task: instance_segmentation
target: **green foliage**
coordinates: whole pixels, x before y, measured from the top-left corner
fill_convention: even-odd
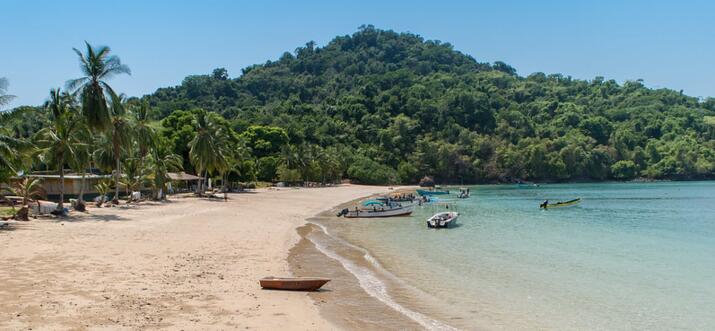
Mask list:
[[[508,181],[517,178],[538,180],[611,179],[611,166],[622,160],[631,160],[645,176],[661,178],[704,178],[712,176],[714,127],[715,100],[702,101],[668,89],[647,89],[640,81],[620,83],[600,77],[587,81],[556,74],[535,73],[526,77],[517,76],[515,69],[504,63],[482,63],[453,49],[450,44],[426,40],[414,34],[380,30],[370,26],[363,26],[354,35],[337,37],[321,49],[310,43],[273,61],[247,68],[239,78],[229,79],[221,72],[200,76],[190,76],[179,86],[159,90],[145,99],[167,114],[175,110],[167,119],[197,107],[222,114],[244,136],[257,159],[270,155],[288,156],[276,151],[288,144],[294,146],[319,146],[324,149],[339,146],[338,162],[346,168],[358,154],[388,168],[398,169],[400,182],[412,182],[425,175],[433,175],[440,182],[460,182]],[[304,178],[313,170],[312,160],[291,156],[287,168],[299,170]],[[684,135],[690,135],[692,147],[687,153],[674,142]],[[342,176],[361,173],[357,168],[352,172],[343,170]],[[675,154],[690,156],[684,161]]]
[[[623,180],[627,180],[635,178],[637,174],[637,168],[636,164],[632,161],[628,160],[622,160],[615,163],[611,166],[611,170],[613,178]]]
[[[395,170],[385,165],[379,163],[371,159],[363,157],[355,161],[348,169],[348,173],[349,177],[354,179],[358,182],[364,184],[389,184],[397,182],[397,175]]]
[[[715,171],[715,98],[701,100],[670,89],[648,89],[639,81],[618,82],[597,77],[592,80],[580,80],[559,74],[535,73],[525,77],[518,75],[516,69],[503,62],[483,63],[454,49],[449,43],[427,40],[415,34],[381,30],[363,25],[355,34],[337,37],[321,48],[311,42],[275,60],[246,68],[234,79],[221,67],[208,74],[187,76],[179,86],[162,88],[140,100],[122,101],[106,82],[111,76],[129,72],[107,49],[88,46],[85,53],[77,51],[84,76],[67,84],[76,94],[87,126],[94,131],[89,139],[95,167],[120,172],[120,158],[137,158],[156,168],[149,174],[159,175],[178,168],[174,161],[181,159],[187,172],[242,181],[265,180],[332,182],[346,177],[366,184],[411,183],[428,174],[440,182],[489,182],[521,179],[549,181],[627,179],[637,176],[680,179],[712,178]],[[30,135],[52,124],[52,118],[36,108],[22,106],[9,115],[0,114],[0,176],[8,177],[15,170],[27,168],[31,159],[28,145],[20,158],[17,153]],[[160,166],[155,150],[163,148],[160,159],[177,154]],[[79,170],[88,163],[72,160],[64,162]],[[37,167],[51,168],[45,159]],[[0,97],[5,95],[5,85],[0,84]],[[161,180],[153,185],[164,186]]]
[[[301,181],[302,179],[300,172],[296,169],[291,169],[284,165],[280,165],[277,170],[278,179],[283,182],[290,183],[296,183]]]
[[[277,174],[278,168],[281,162],[280,158],[276,156],[266,156],[258,159],[256,164],[257,180],[270,182],[275,180]]]
[[[289,142],[288,134],[283,128],[252,125],[241,134],[241,138],[245,139],[248,147],[252,150],[253,156],[260,158],[268,156],[278,155],[283,147]]]
[[[83,111],[88,126],[93,129],[102,130],[108,129],[111,123],[112,115],[110,108],[110,104],[118,95],[106,81],[108,79],[117,74],[130,74],[130,70],[128,66],[122,64],[118,57],[110,54],[110,48],[105,46],[95,47],[85,41],[86,50],[85,54],[75,48],[72,48],[79,58],[80,62],[80,67],[84,75],[83,77],[71,80],[67,82],[67,89],[79,93]]]

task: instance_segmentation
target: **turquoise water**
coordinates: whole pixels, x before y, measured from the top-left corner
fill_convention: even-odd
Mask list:
[[[450,196],[460,214],[459,227],[443,230],[427,229],[425,220],[444,206],[426,206],[418,209],[412,217],[371,220],[340,221],[334,225],[338,235],[370,252],[380,265],[406,284],[433,296],[448,313],[433,317],[457,328],[591,330],[620,330],[637,329],[660,330],[715,330],[715,182],[664,182],[657,183],[553,184],[536,187],[509,185],[473,186],[471,199],[457,201],[456,196]],[[541,211],[538,206],[544,199],[565,200],[576,197],[584,199],[578,206]],[[429,308],[422,311],[429,316]]]

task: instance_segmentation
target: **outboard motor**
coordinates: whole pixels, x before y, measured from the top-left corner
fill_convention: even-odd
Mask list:
[[[343,209],[335,216],[340,217],[348,214],[349,211],[348,208],[345,208]]]

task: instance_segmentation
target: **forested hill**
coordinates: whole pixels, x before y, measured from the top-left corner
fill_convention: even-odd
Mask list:
[[[487,64],[454,50],[451,44],[426,40],[415,34],[386,31],[367,26],[350,36],[336,37],[324,47],[317,47],[311,42],[272,61],[246,68],[240,77],[231,80],[225,70],[217,69],[212,74],[187,77],[180,86],[160,89],[145,97],[162,119],[176,111],[200,108],[219,113],[240,133],[253,125],[277,126],[287,130],[290,145],[298,152],[319,149],[333,153],[339,160],[344,175],[367,182],[387,182],[390,178],[403,182],[413,182],[425,175],[433,175],[441,182],[478,182],[520,179],[538,180],[627,179],[638,177],[686,179],[714,177],[715,164],[715,99],[700,100],[669,89],[648,89],[639,80],[622,84],[599,77],[589,80],[580,80],[559,74],[536,73],[523,78],[513,68],[502,62]],[[271,156],[258,153],[255,158]]]

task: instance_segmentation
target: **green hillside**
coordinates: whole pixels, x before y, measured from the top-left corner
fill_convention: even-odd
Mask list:
[[[218,69],[211,75],[188,76],[178,87],[163,88],[146,97],[163,118],[174,111],[201,108],[223,115],[239,133],[254,124],[286,128],[291,144],[334,147],[348,164],[359,164],[385,174],[379,177],[395,176],[402,182],[412,182],[424,175],[433,175],[442,181],[479,182],[523,178],[535,180],[626,179],[641,176],[656,178],[709,178],[715,169],[715,129],[704,117],[715,115],[715,100],[700,101],[673,90],[645,88],[639,80],[622,84],[599,77],[586,81],[559,74],[536,73],[525,77],[517,75],[516,70],[505,63],[480,63],[472,57],[454,50],[451,44],[425,40],[418,35],[381,30],[368,26],[349,36],[337,37],[322,48],[311,43],[282,55],[279,60],[249,67],[237,79],[228,79],[226,71]]]

